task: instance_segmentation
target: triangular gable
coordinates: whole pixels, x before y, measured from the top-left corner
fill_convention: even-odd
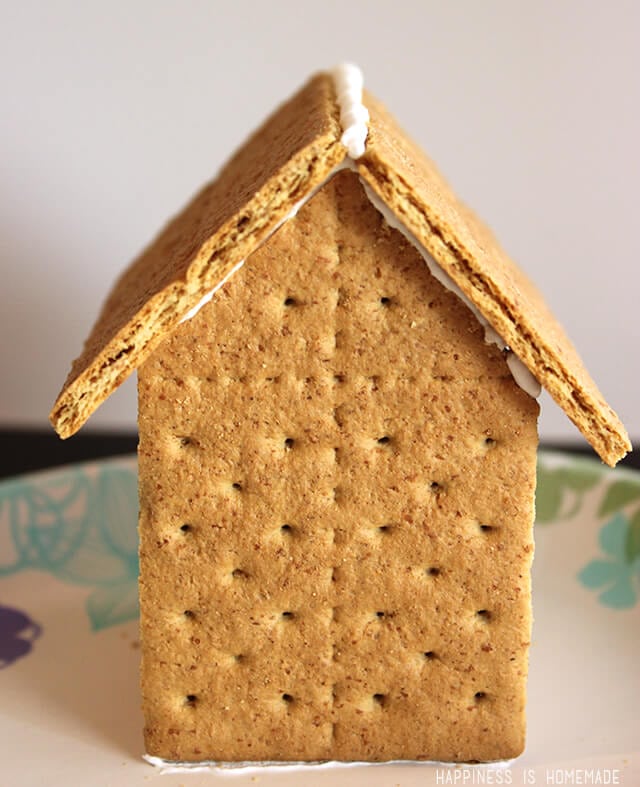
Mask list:
[[[281,108],[244,145],[211,184],[207,185],[125,272],[110,295],[80,357],[76,361],[50,416],[59,435],[67,437],[79,429],[95,409],[153,350],[191,308],[278,226],[299,200],[315,189],[346,158],[332,78],[319,74]],[[490,230],[459,201],[429,160],[370,94],[364,99],[371,116],[365,154],[354,163],[365,183],[388,205],[571,418],[604,461],[613,465],[631,448],[627,434],[584,367],[577,352],[531,282],[499,247]]]

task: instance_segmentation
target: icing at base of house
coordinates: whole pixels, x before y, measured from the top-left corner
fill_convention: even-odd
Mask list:
[[[376,762],[340,761],[273,761],[225,762],[211,761],[193,762],[170,761],[153,755],[143,754],[142,759],[159,770],[161,775],[178,775],[188,773],[220,773],[240,771],[245,775],[262,772],[266,768],[270,770],[306,773],[329,769],[345,769],[364,766],[371,767],[382,767],[391,765],[414,766],[441,766],[451,768],[458,768],[460,764],[453,762],[431,761],[393,760]],[[511,767],[515,759],[490,761],[491,768],[506,768]]]

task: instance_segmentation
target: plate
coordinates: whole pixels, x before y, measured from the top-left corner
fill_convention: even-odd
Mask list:
[[[210,785],[232,780],[235,784],[344,785],[530,784],[640,784],[640,671],[638,667],[638,636],[640,617],[640,474],[622,469],[611,471],[595,461],[542,452],[539,459],[535,561],[533,573],[535,625],[530,660],[527,751],[516,761],[496,766],[447,766],[426,764],[276,767],[167,773],[144,762],[138,690],[137,577],[137,486],[135,457],[126,457],[57,469],[0,483],[0,738],[2,742],[2,783],[13,787],[27,785],[100,785],[137,786]]]

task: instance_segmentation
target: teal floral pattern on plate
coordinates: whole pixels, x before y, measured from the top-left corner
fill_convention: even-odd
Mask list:
[[[640,481],[632,478],[626,478],[615,481],[607,487],[598,511],[599,516],[606,517],[613,515],[602,527],[599,534],[599,544],[605,555],[605,559],[594,559],[579,573],[579,581],[587,588],[597,590],[604,588],[598,597],[602,604],[615,608],[624,609],[632,607],[637,603],[640,589]]]
[[[137,481],[135,460],[130,459],[75,466],[45,474],[34,475],[0,484],[0,578],[26,570],[45,571],[65,582],[86,586],[91,589],[85,603],[93,631],[136,618],[138,611],[137,588],[138,565],[137,548]]]
[[[578,517],[588,493],[604,480],[609,483],[600,484],[601,499],[597,509],[597,518],[605,520],[599,529],[598,544],[604,555],[593,559],[579,571],[577,579],[588,590],[599,591],[598,600],[602,605],[615,609],[629,609],[637,604],[640,593],[640,475],[628,474],[621,476],[588,460],[573,460],[557,465],[552,462],[546,463],[542,453],[538,467],[538,485],[536,499],[536,524],[544,524]]]
[[[603,471],[601,467],[590,461],[571,460],[555,467],[553,462],[544,460],[547,454],[541,453],[539,457],[537,472],[536,511],[536,523],[541,524],[574,518],[582,507],[585,494],[602,480]]]
[[[600,546],[605,554],[605,558],[594,559],[583,568],[578,576],[580,582],[587,588],[594,590],[602,590],[599,595],[600,602],[608,607],[624,609],[632,607],[637,603],[638,594],[637,590],[640,577],[640,561],[637,550],[637,533],[631,550],[635,551],[635,558],[629,550],[629,542],[633,540],[634,524],[620,511],[602,527],[599,534]]]

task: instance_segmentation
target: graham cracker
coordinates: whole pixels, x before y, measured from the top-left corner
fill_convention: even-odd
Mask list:
[[[494,760],[516,756],[524,746],[524,707],[530,625],[530,580],[538,404],[514,383],[502,352],[486,342],[475,316],[431,276],[423,259],[371,206],[353,172],[336,175],[296,216],[271,237],[189,322],[179,325],[149,356],[139,369],[142,690],[147,753],[171,760]]]

